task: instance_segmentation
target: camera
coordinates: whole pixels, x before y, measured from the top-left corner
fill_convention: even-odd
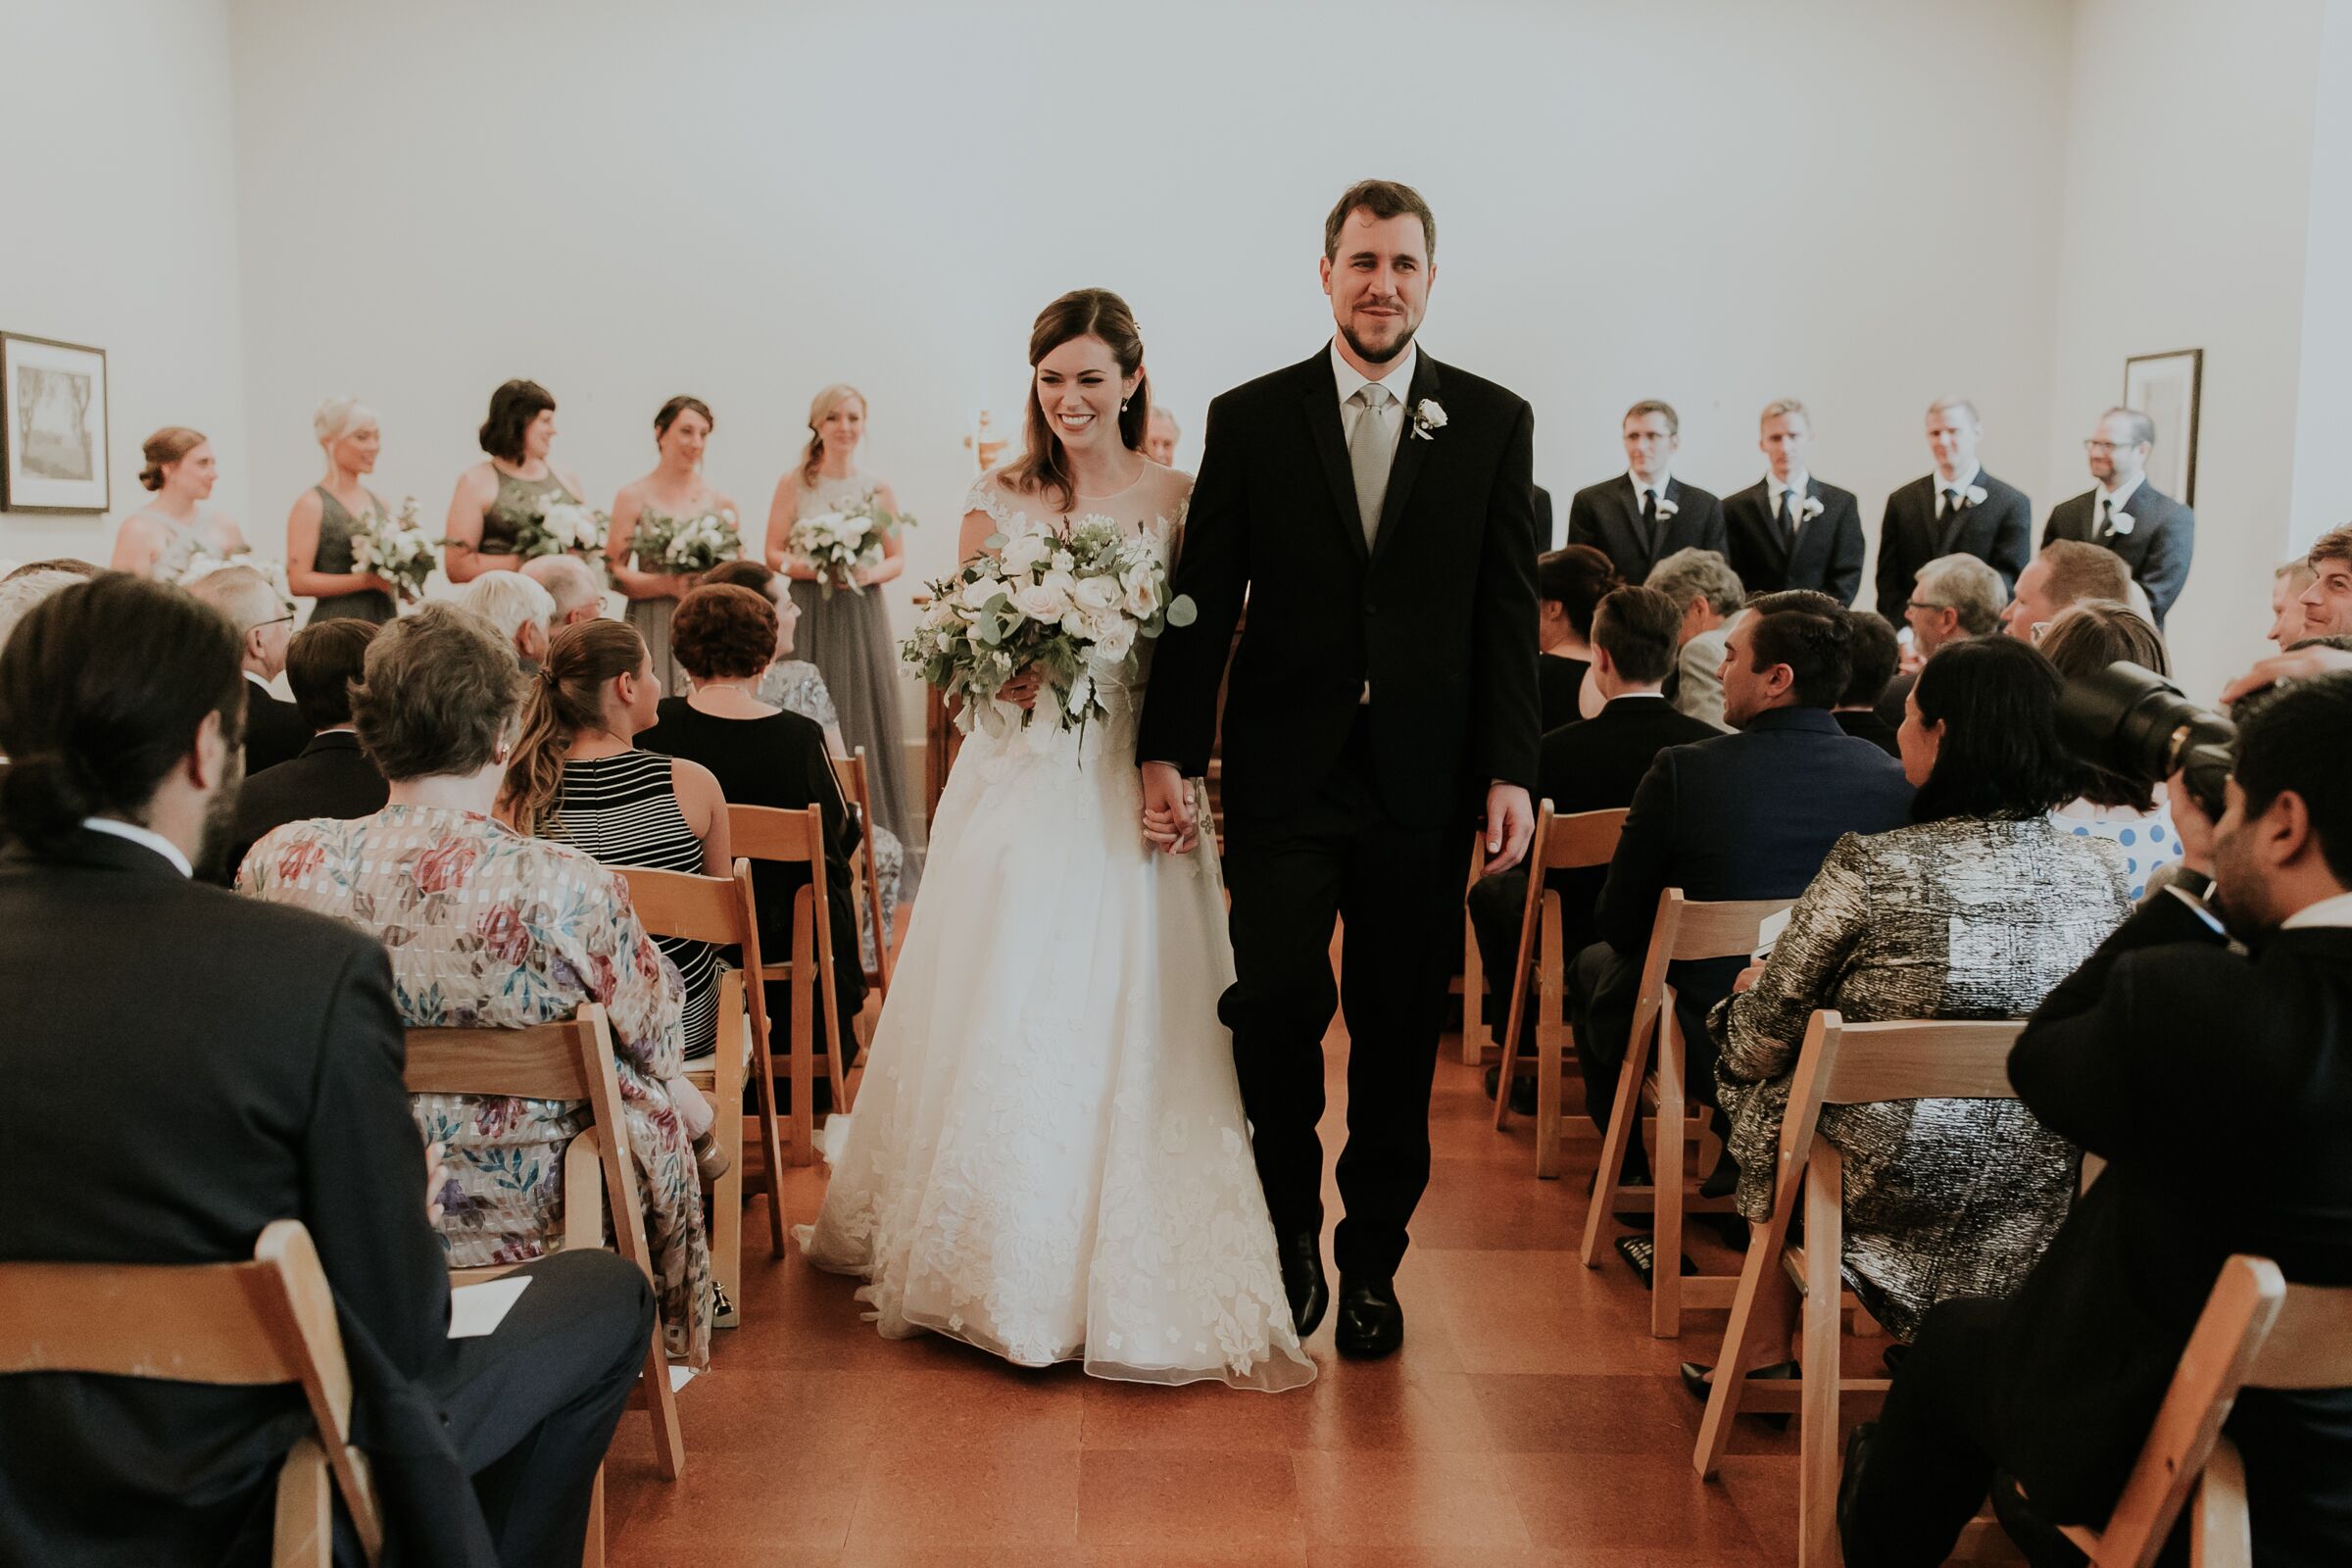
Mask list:
[[[2226,784],[2232,768],[2235,726],[2229,718],[2189,702],[2175,684],[2141,666],[2120,660],[2099,672],[2067,681],[2060,700],[2057,718],[2061,742],[2077,760],[2129,779],[2158,785],[2178,771],[2192,799],[2214,820],[2224,814]]]

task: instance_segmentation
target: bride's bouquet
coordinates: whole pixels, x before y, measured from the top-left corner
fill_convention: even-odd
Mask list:
[[[527,520],[518,533],[516,553],[526,560],[564,553],[602,554],[609,535],[611,520],[606,513],[576,502],[560,502],[549,505]]]
[[[1167,625],[1189,625],[1197,613],[1190,598],[1170,595],[1167,568],[1153,540],[1128,534],[1109,516],[1090,515],[1076,519],[1066,536],[1026,518],[987,541],[987,549],[953,576],[930,583],[931,601],[916,628],[902,646],[902,659],[919,667],[926,682],[964,704],[956,721],[968,733],[976,722],[994,736],[1027,724],[1033,713],[997,696],[1014,678],[1034,669],[1053,698],[1061,730],[1079,729],[1106,711],[1090,665],[1137,669],[1142,642],[1159,636]]]
[[[396,516],[388,516],[376,510],[352,537],[354,564],[358,571],[373,573],[393,582],[401,599],[416,599],[438,563],[433,541],[421,526],[419,502],[414,496],[405,498]]]
[[[639,570],[688,574],[704,572],[741,555],[742,544],[737,515],[732,509],[722,508],[689,518],[649,517],[641,520],[631,539],[631,557]]]
[[[856,506],[800,518],[795,523],[790,536],[790,548],[814,567],[822,593],[828,597],[838,587],[857,593],[864,592],[855,573],[882,563],[887,539],[901,528],[915,525],[912,515],[892,513],[870,497]]]

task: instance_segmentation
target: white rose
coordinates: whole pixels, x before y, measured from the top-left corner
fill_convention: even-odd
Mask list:
[[[1095,652],[1104,660],[1115,661],[1123,659],[1132,651],[1135,641],[1135,624],[1122,616],[1114,616],[1101,623],[1094,637]]]
[[[1044,581],[1032,584],[1021,584],[1013,587],[1011,597],[1014,607],[1034,619],[1045,622],[1057,622],[1070,608],[1066,579],[1056,584],[1055,574],[1049,573]]]
[[[1072,597],[1075,603],[1088,612],[1100,614],[1108,612],[1118,608],[1122,598],[1120,586],[1115,579],[1105,576],[1090,576],[1077,582]]]
[[[1073,606],[1060,617],[1059,628],[1063,633],[1071,637],[1091,641],[1096,634],[1096,621],[1084,610]]]
[[[1068,573],[1075,569],[1075,561],[1070,552],[1063,549],[1055,549],[1051,558],[1051,569],[1059,572]]]
[[[956,597],[966,607],[975,611],[985,609],[991,600],[1005,592],[1007,585],[992,577],[982,577],[965,585]]]
[[[1007,538],[1000,553],[1000,559],[1007,574],[1023,573],[1048,560],[1052,547],[1042,535],[1022,531]]]
[[[1140,568],[1128,572],[1122,609],[1139,619],[1149,619],[1163,608],[1159,581],[1156,572]]]

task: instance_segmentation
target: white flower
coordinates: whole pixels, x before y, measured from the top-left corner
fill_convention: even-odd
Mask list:
[[[1985,488],[1980,485],[1972,484],[1966,488],[1964,495],[1968,506],[1981,506],[1988,499],[1988,493]]]
[[[1125,594],[1122,608],[1130,614],[1142,619],[1148,619],[1162,609],[1162,595],[1158,574],[1148,567],[1130,568],[1125,579]]]
[[[1070,552],[1065,549],[1057,549],[1053,554],[1050,561],[1051,569],[1057,572],[1068,573],[1075,571],[1076,563]]]
[[[1102,658],[1111,661],[1123,660],[1132,651],[1136,638],[1136,627],[1134,622],[1122,616],[1114,615],[1101,622],[1093,637],[1095,650]]]
[[[982,576],[967,584],[959,592],[957,597],[964,606],[975,611],[985,609],[992,600],[1007,592],[1007,584],[994,577]]]
[[[2132,532],[2136,520],[2128,513],[2119,512],[2112,514],[2108,531],[2115,536],[2126,536]]]
[[[1105,614],[1119,609],[1123,596],[1122,588],[1117,579],[1104,575],[1083,577],[1076,584],[1072,594],[1073,601],[1079,608],[1096,614]]]
[[[1660,493],[1655,502],[1655,514],[1660,522],[1669,519],[1678,514],[1680,507]]]
[[[1066,575],[1050,572],[1041,582],[1011,585],[1011,603],[1022,612],[1040,621],[1056,622],[1071,609]]]
[[[1023,573],[1048,561],[1053,552],[1050,540],[1044,535],[1022,530],[1008,537],[1000,552],[1000,560],[1007,575]]]
[[[1800,521],[1808,521],[1821,514],[1825,510],[1824,504],[1817,498],[1808,496],[1803,502],[1800,509]]]
[[[1424,398],[1413,410],[1413,435],[1421,439],[1434,439],[1434,431],[1444,428],[1449,420],[1442,406],[1436,400]]]

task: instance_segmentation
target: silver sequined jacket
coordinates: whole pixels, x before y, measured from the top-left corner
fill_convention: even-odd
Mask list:
[[[2073,835],[2038,817],[2026,821],[1956,818],[1839,840],[1799,902],[1755,987],[1726,1000],[1712,1013],[1720,1102],[1733,1121],[1730,1148],[1740,1166],[1739,1210],[1753,1220],[1769,1217],[1776,1153],[1793,1066],[1812,1010],[1832,1007],[1853,1022],[1913,1018],[2002,1019],[2027,1015],[2130,914],[2122,858],[2114,844]],[[1945,1298],[2010,1295],[2037,1259],[2069,1209],[2080,1154],[2014,1101],[1931,1100],[1825,1108],[1822,1129],[1844,1158],[1845,1276],[1876,1318],[1906,1341],[1927,1309]]]

